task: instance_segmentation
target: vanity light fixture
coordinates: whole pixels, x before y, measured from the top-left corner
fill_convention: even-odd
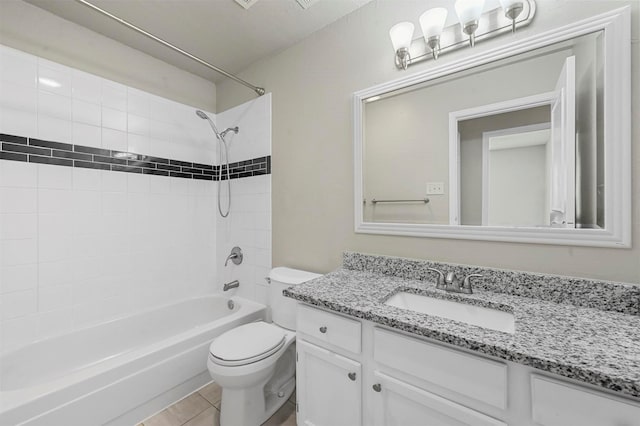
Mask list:
[[[430,59],[436,60],[441,54],[464,48],[469,45],[474,46],[477,41],[484,41],[500,35],[515,32],[516,28],[527,26],[532,22],[536,11],[536,5],[535,0],[499,0],[501,5],[495,4],[491,10],[484,10],[486,0],[456,0],[453,6],[460,24],[452,24],[446,27],[447,16],[451,11],[444,7],[438,7],[427,10],[419,18],[420,25],[424,36],[412,40],[414,27],[412,22],[402,22],[395,25],[389,31],[395,54],[395,61],[397,68],[405,70],[411,65]]]
[[[446,8],[439,7],[437,8],[429,9],[420,16],[419,21],[425,40],[431,50],[434,61],[437,59],[440,52],[440,37],[444,28],[444,27],[448,13]]]
[[[395,53],[395,58],[396,66],[406,70],[410,59],[409,48],[412,41],[414,29],[414,24],[410,22],[400,22],[392,27],[389,31],[389,33]]]
[[[475,44],[475,33],[479,24],[479,19],[482,14],[484,6],[484,0],[456,0],[455,5],[455,9],[462,27],[463,32],[469,36],[469,41],[472,48]]]
[[[504,11],[506,17],[512,21],[512,32],[516,32],[516,19],[521,13],[523,9],[523,4],[521,0],[499,0],[502,7]]]

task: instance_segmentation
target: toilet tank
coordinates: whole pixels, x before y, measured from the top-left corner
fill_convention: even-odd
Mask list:
[[[296,300],[283,296],[282,291],[286,288],[300,284],[321,276],[323,275],[310,272],[284,267],[278,267],[271,270],[269,276],[270,280],[269,295],[269,305],[271,308],[272,318],[273,322],[282,327],[291,330],[296,330]]]

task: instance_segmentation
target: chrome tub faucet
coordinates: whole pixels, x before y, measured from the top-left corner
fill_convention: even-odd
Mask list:
[[[234,280],[228,283],[225,283],[223,287],[223,291],[227,291],[234,288],[238,288],[240,284],[238,280]]]
[[[228,264],[229,260],[233,260],[231,261],[236,265],[238,265],[242,263],[243,259],[243,253],[240,247],[237,246],[233,248],[231,252],[227,257],[224,264],[225,268]]]

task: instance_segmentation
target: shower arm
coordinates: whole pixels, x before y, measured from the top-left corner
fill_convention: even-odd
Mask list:
[[[255,86],[224,70],[168,42],[138,27],[119,17],[114,15],[107,11],[85,0],[75,0],[78,2],[96,11],[145,36],[152,39],[157,42],[213,70],[251,89],[259,96],[265,95],[265,89],[260,87]]]

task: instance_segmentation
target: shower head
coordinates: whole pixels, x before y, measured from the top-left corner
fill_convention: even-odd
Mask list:
[[[196,110],[196,112],[197,116],[208,121],[214,133],[218,139],[221,139],[221,135],[213,122],[209,117],[207,114],[200,110]]]
[[[200,110],[196,110],[196,114],[199,115],[197,116],[203,119],[209,119],[209,116],[208,118],[207,114]]]
[[[231,128],[231,127],[226,129],[220,133],[222,137],[227,136],[225,135],[229,132],[233,132],[234,134],[238,134],[239,130],[239,127],[237,126]]]
[[[207,114],[200,110],[196,110],[196,112],[197,116],[208,121],[218,139],[223,138],[230,131],[235,133],[236,135],[239,131],[239,127],[237,126],[232,128],[228,128],[221,132],[218,132],[218,131],[213,122],[208,116]]]

